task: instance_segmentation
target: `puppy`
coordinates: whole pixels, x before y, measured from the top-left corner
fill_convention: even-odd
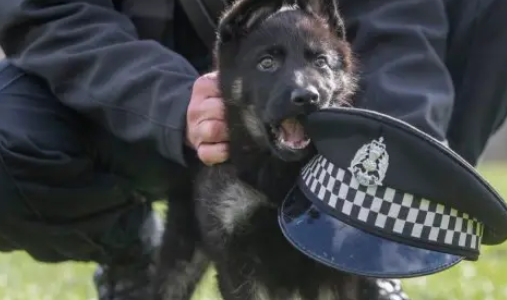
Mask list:
[[[225,103],[226,120],[230,131],[230,158],[228,162],[211,167],[201,166],[196,169],[192,190],[184,184],[170,195],[167,221],[155,290],[157,300],[189,300],[196,284],[211,262],[216,268],[220,294],[225,300],[358,300],[359,279],[355,276],[342,273],[309,259],[289,244],[282,234],[277,222],[277,208],[295,182],[300,170],[313,154],[311,142],[304,132],[305,117],[318,109],[347,104],[356,87],[351,50],[345,39],[345,29],[335,1],[323,0],[292,1],[272,0],[240,0],[231,5],[220,19],[215,52],[215,65],[219,72],[219,84]]]

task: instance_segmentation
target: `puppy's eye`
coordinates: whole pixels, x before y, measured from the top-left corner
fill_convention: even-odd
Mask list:
[[[275,59],[271,56],[265,56],[261,58],[257,66],[259,70],[264,71],[268,71],[273,69],[276,67],[276,63]]]
[[[319,68],[323,68],[327,66],[328,66],[328,62],[327,57],[326,57],[322,55],[318,57],[317,57],[314,62],[314,65]]]

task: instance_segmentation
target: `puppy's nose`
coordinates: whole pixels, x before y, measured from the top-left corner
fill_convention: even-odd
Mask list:
[[[319,94],[318,92],[315,88],[312,87],[308,88],[298,88],[292,91],[291,96],[291,101],[295,104],[299,106],[318,103],[319,99]]]

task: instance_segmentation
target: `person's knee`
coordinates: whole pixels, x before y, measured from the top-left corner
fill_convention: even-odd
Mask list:
[[[132,215],[143,217],[145,208],[149,205],[133,198],[130,185],[113,174],[96,167],[96,163],[90,155],[82,127],[86,127],[82,120],[58,101],[44,84],[35,78],[29,76],[12,66],[0,63],[0,251],[24,250],[37,259],[44,261],[83,260],[103,261],[115,251],[115,247],[121,248],[137,236],[137,228],[142,224],[131,224]],[[111,241],[111,235],[115,237],[117,241]],[[126,226],[133,229],[127,231]]]
[[[128,193],[115,175],[95,170],[95,164],[89,153],[89,146],[82,133],[86,124],[72,111],[61,104],[44,84],[37,79],[24,73],[12,66],[4,66],[0,71],[0,162],[3,166],[5,173],[23,199],[29,203],[34,212],[56,221],[64,221],[71,220],[125,203]]]
[[[51,186],[43,182],[29,181],[11,176],[12,166],[7,167],[0,155],[0,252],[7,252],[19,250],[25,251],[34,259],[45,262],[82,261],[92,261],[102,263],[114,260],[138,240],[141,227],[150,210],[150,204],[137,200],[125,190],[89,182],[77,182],[72,186],[63,184]],[[33,167],[27,162],[27,170]]]

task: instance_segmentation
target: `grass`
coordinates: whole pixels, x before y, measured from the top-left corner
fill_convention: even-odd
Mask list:
[[[55,265],[50,265],[38,263],[22,252],[11,254],[0,254],[0,300],[86,300],[97,299],[91,283],[91,276],[95,266],[91,264],[73,263],[66,263]],[[507,244],[495,247],[483,247],[480,259],[477,263],[465,262],[444,272],[426,277],[404,280],[404,286],[412,300],[500,300],[507,299]],[[480,166],[480,171],[488,180],[507,200],[507,165]],[[218,300],[213,279],[213,270],[210,270],[203,280],[193,300]]]

